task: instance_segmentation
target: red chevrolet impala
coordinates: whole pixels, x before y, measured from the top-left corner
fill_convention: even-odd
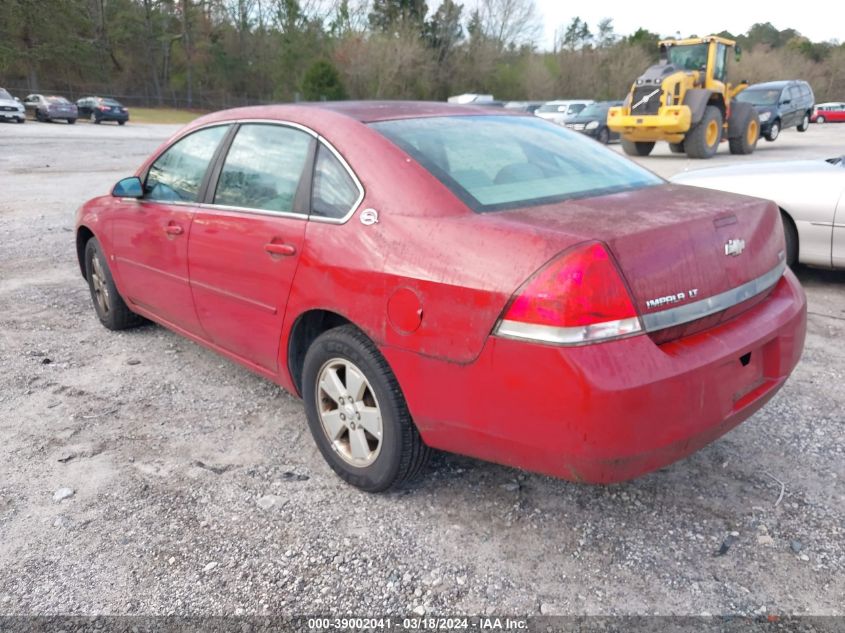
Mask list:
[[[351,103],[243,108],[202,117],[178,133],[108,195],[91,200],[78,211],[76,249],[99,318],[108,329],[122,329],[149,318],[234,360],[303,397],[309,428],[325,459],[341,478],[368,491],[383,490],[415,475],[433,447],[578,481],[604,483],[628,479],[667,465],[709,443],[753,414],[779,390],[801,357],[807,307],[801,287],[786,266],[779,210],[772,202],[669,184],[588,138],[531,116],[441,103]]]

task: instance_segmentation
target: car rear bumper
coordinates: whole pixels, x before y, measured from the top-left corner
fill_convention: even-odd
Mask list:
[[[422,437],[430,446],[571,480],[593,483],[610,483],[630,479],[675,462],[705,446],[752,415],[780,389],[801,357],[806,327],[806,301],[798,280],[787,270],[767,299],[722,325],[658,346],[646,335],[581,347],[557,347],[490,337],[479,357],[469,365],[452,364],[389,348],[384,353],[396,373]]]
[[[96,118],[103,121],[123,121],[125,122],[129,120],[129,116],[128,113],[121,114],[107,113],[95,113]]]

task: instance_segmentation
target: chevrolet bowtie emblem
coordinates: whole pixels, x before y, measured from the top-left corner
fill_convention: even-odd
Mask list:
[[[725,245],[724,250],[725,256],[737,256],[741,254],[745,248],[745,241],[741,239],[730,239]]]

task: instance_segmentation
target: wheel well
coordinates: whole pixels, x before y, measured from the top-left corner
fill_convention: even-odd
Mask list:
[[[310,310],[299,316],[291,329],[288,345],[288,368],[297,393],[301,395],[302,372],[307,351],[315,339],[323,333],[333,328],[351,323],[348,319],[336,313],[325,310]]]
[[[726,110],[725,103],[722,96],[718,93],[713,93],[709,99],[707,105],[712,105],[716,107],[720,110],[722,117],[723,123],[726,118]]]
[[[78,261],[83,278],[87,278],[85,266],[85,251],[87,243],[94,235],[92,231],[85,226],[81,226],[78,231],[76,237],[76,246]]]
[[[798,237],[797,228],[794,220],[788,212],[782,208],[779,207],[780,213],[783,221],[788,222],[791,226],[795,236]],[[796,255],[796,262],[800,253],[800,240],[796,239],[795,243]]]

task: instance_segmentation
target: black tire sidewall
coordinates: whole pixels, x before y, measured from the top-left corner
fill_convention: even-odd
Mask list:
[[[110,329],[114,329],[115,312],[113,302],[118,295],[110,271],[106,262],[102,255],[102,251],[96,238],[92,238],[86,243],[85,254],[85,264],[86,276],[88,283],[93,306],[96,314],[101,323]],[[100,265],[105,278],[103,281],[107,286],[109,294],[110,306],[108,313],[103,313],[97,301],[92,277],[94,256],[100,258]]]
[[[770,127],[769,131],[766,135],[766,139],[771,142],[774,142],[778,137],[781,131],[780,126],[780,120],[775,120]]]
[[[609,132],[607,128],[602,128],[599,132],[597,136],[597,140],[601,143],[605,145],[609,143]]]
[[[400,417],[408,415],[405,403],[394,377],[374,346],[363,344],[359,337],[352,336],[349,327],[342,327],[326,332],[316,339],[307,352],[303,368],[303,399],[309,427],[321,454],[335,472],[350,484],[370,492],[378,492],[391,486],[397,478],[402,456],[402,428]],[[374,392],[381,411],[383,436],[380,452],[374,463],[365,467],[355,467],[343,460],[334,450],[322,427],[317,409],[316,398],[316,382],[318,374],[323,365],[333,358],[343,358],[353,363],[364,373]],[[379,359],[384,367],[379,367]]]

